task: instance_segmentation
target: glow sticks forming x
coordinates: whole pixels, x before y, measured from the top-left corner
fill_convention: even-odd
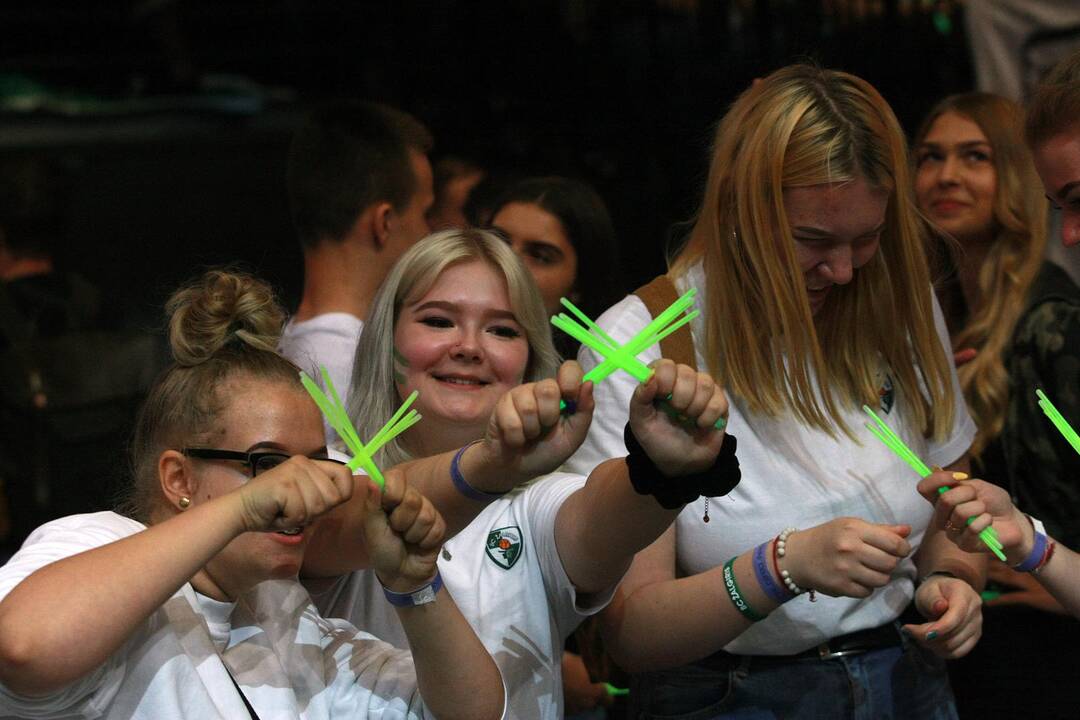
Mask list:
[[[404,401],[391,418],[366,445],[362,442],[351,422],[329,375],[325,367],[320,367],[323,380],[329,394],[329,398],[304,371],[300,373],[301,381],[327,420],[354,456],[347,464],[351,471],[361,467],[381,490],[385,484],[385,480],[381,472],[372,459],[376,452],[387,443],[420,421],[422,416],[414,409],[406,412],[419,394],[416,390]]]
[[[1080,437],[1077,433],[1046,396],[1041,389],[1036,389],[1036,394],[1039,399],[1038,405],[1052,422],[1059,431],[1077,452],[1080,453]]]
[[[864,405],[863,410],[873,419],[875,424],[866,423],[866,427],[919,475],[924,478],[932,474],[931,470],[900,438],[870,407]],[[1006,560],[1001,544],[993,527],[989,526],[978,534],[984,544],[1002,561]],[[948,487],[940,487],[937,492],[941,494],[947,491]],[[967,519],[968,524],[974,521],[975,516]]]
[[[594,350],[604,359],[601,363],[585,374],[583,381],[598,383],[620,368],[642,383],[646,383],[654,372],[636,357],[639,353],[662,340],[698,316],[697,310],[681,315],[692,306],[696,290],[691,288],[636,335],[623,345],[619,344],[566,298],[561,298],[561,302],[578,320],[562,313],[551,318],[551,323],[584,345]],[[660,406],[670,416],[676,419],[683,419],[667,402],[661,401]],[[713,426],[720,431],[726,426],[726,418],[720,418]],[[564,402],[561,407],[566,410]]]

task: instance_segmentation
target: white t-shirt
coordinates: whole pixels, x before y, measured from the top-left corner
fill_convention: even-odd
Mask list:
[[[326,367],[342,401],[346,402],[349,396],[356,348],[363,329],[363,320],[351,314],[340,312],[322,314],[301,322],[289,321],[284,328],[279,344],[279,352],[307,373],[322,387],[323,383],[319,366]],[[324,419],[324,428],[328,445],[337,440],[337,434]]]
[[[839,517],[852,516],[874,523],[911,524],[911,546],[919,547],[933,509],[915,490],[919,477],[863,426],[867,419],[859,408],[849,408],[841,414],[861,442],[855,443],[842,434],[835,439],[788,416],[773,419],[748,413],[742,401],[730,396],[729,431],[737,437],[742,481],[728,496],[709,500],[710,524],[703,523],[704,499],[688,504],[676,521],[678,568],[692,575],[709,570],[771,538],[788,526],[806,529]],[[878,589],[867,599],[820,597],[812,605],[804,595],[790,601],[725,646],[726,651],[741,654],[790,654],[800,652],[831,637],[884,624],[896,618],[912,599],[916,568],[909,557],[898,566],[889,585]],[[624,454],[623,429],[628,417],[628,400],[637,382],[625,372],[613,373],[595,388],[596,408],[588,439],[566,466],[574,472],[585,473],[605,459]],[[969,449],[975,430],[953,369],[956,420],[944,443],[928,442],[912,425],[894,391],[884,393],[878,413],[928,465],[948,466]],[[598,322],[617,342],[627,341],[652,319],[639,297],[630,295],[603,314]],[[699,265],[675,284],[680,294],[696,286],[698,310],[705,308],[703,274]],[[698,368],[706,369],[702,316],[691,322]],[[935,323],[944,348],[949,347],[944,320],[935,300]],[[583,347],[578,359],[587,370],[600,362],[594,352]],[[638,355],[645,364],[661,357],[658,345]],[[893,385],[883,370],[882,387]]]
[[[0,717],[54,718],[237,719],[250,716],[229,675],[229,670],[261,719],[388,718],[425,718],[411,657],[344,622],[321,618],[304,589],[292,579],[263,582],[237,603],[219,602],[198,594],[186,583],[140,626],[120,649],[97,669],[58,692],[39,698],[16,697],[0,684]],[[36,529],[13,558],[0,569],[0,600],[35,570],[58,560],[144,531],[144,525],[109,511],[61,518]]]
[[[565,638],[588,616],[596,613],[610,602],[615,586],[600,594],[579,596],[565,571],[555,544],[555,518],[564,501],[586,482],[582,476],[554,473],[489,504],[468,527],[446,543],[438,564],[445,583],[462,612],[500,668],[508,695],[507,716],[522,720],[562,718],[561,657]],[[357,572],[345,577],[332,592],[321,594],[315,602],[327,617],[341,617],[382,637],[392,637],[401,632],[383,624],[388,618],[378,609],[386,600],[374,601],[381,592],[372,572]]]

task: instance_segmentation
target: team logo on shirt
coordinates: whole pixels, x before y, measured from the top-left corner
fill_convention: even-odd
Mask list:
[[[880,402],[880,408],[886,415],[890,412],[895,400],[894,386],[890,375],[886,374],[882,385],[878,391]]]
[[[489,533],[486,543],[486,552],[488,557],[500,567],[507,570],[513,567],[520,557],[523,549],[521,531],[516,525],[493,530]]]

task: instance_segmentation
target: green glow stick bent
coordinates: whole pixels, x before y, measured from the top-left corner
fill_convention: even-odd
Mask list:
[[[407,411],[418,395],[418,391],[414,391],[395,412],[391,418],[366,445],[361,440],[350,420],[325,366],[320,369],[329,396],[304,372],[300,372],[301,382],[328,422],[352,453],[353,457],[347,464],[351,471],[361,467],[373,481],[382,489],[385,485],[385,479],[373,460],[373,456],[387,443],[417,423],[423,417],[414,409]]]
[[[932,474],[932,471],[869,406],[863,404],[863,410],[874,420],[875,426],[867,422],[866,427],[919,475],[924,478]],[[984,544],[1002,561],[1006,559],[1002,550],[1002,546],[992,526],[989,526],[978,534]],[[947,491],[947,487],[940,487],[937,492],[941,494]],[[974,521],[975,516],[967,519],[968,524]]]
[[[620,368],[642,383],[648,382],[653,371],[636,357],[640,352],[662,340],[697,317],[699,313],[695,311],[679,316],[692,306],[696,290],[690,289],[627,342],[621,346],[609,335],[570,301],[562,297],[561,302],[579,321],[563,313],[551,317],[552,324],[601,356],[603,361],[583,376],[583,382],[598,383]],[[671,407],[669,396],[657,405],[676,421],[683,421],[687,419]],[[719,418],[713,426],[722,431],[726,426],[726,418]],[[564,400],[559,407],[565,411],[567,406]]]

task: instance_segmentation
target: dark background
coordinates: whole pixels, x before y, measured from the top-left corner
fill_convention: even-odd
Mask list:
[[[802,57],[861,75],[880,89],[909,131],[935,99],[973,84],[959,7],[946,3],[864,1],[525,0],[361,3],[290,0],[141,3],[116,1],[75,5],[64,0],[42,0],[0,8],[4,40],[0,68],[0,152],[45,151],[63,156],[78,173],[70,231],[60,259],[99,283],[133,324],[158,322],[162,300],[175,285],[205,265],[237,261],[271,279],[291,303],[299,296],[300,257],[291,228],[283,184],[288,135],[309,108],[327,98],[358,97],[384,101],[412,112],[431,128],[437,140],[433,160],[448,153],[467,157],[492,170],[579,175],[596,185],[612,210],[631,284],[659,273],[671,225],[692,215],[706,167],[711,128],[731,101],[754,78]]]

